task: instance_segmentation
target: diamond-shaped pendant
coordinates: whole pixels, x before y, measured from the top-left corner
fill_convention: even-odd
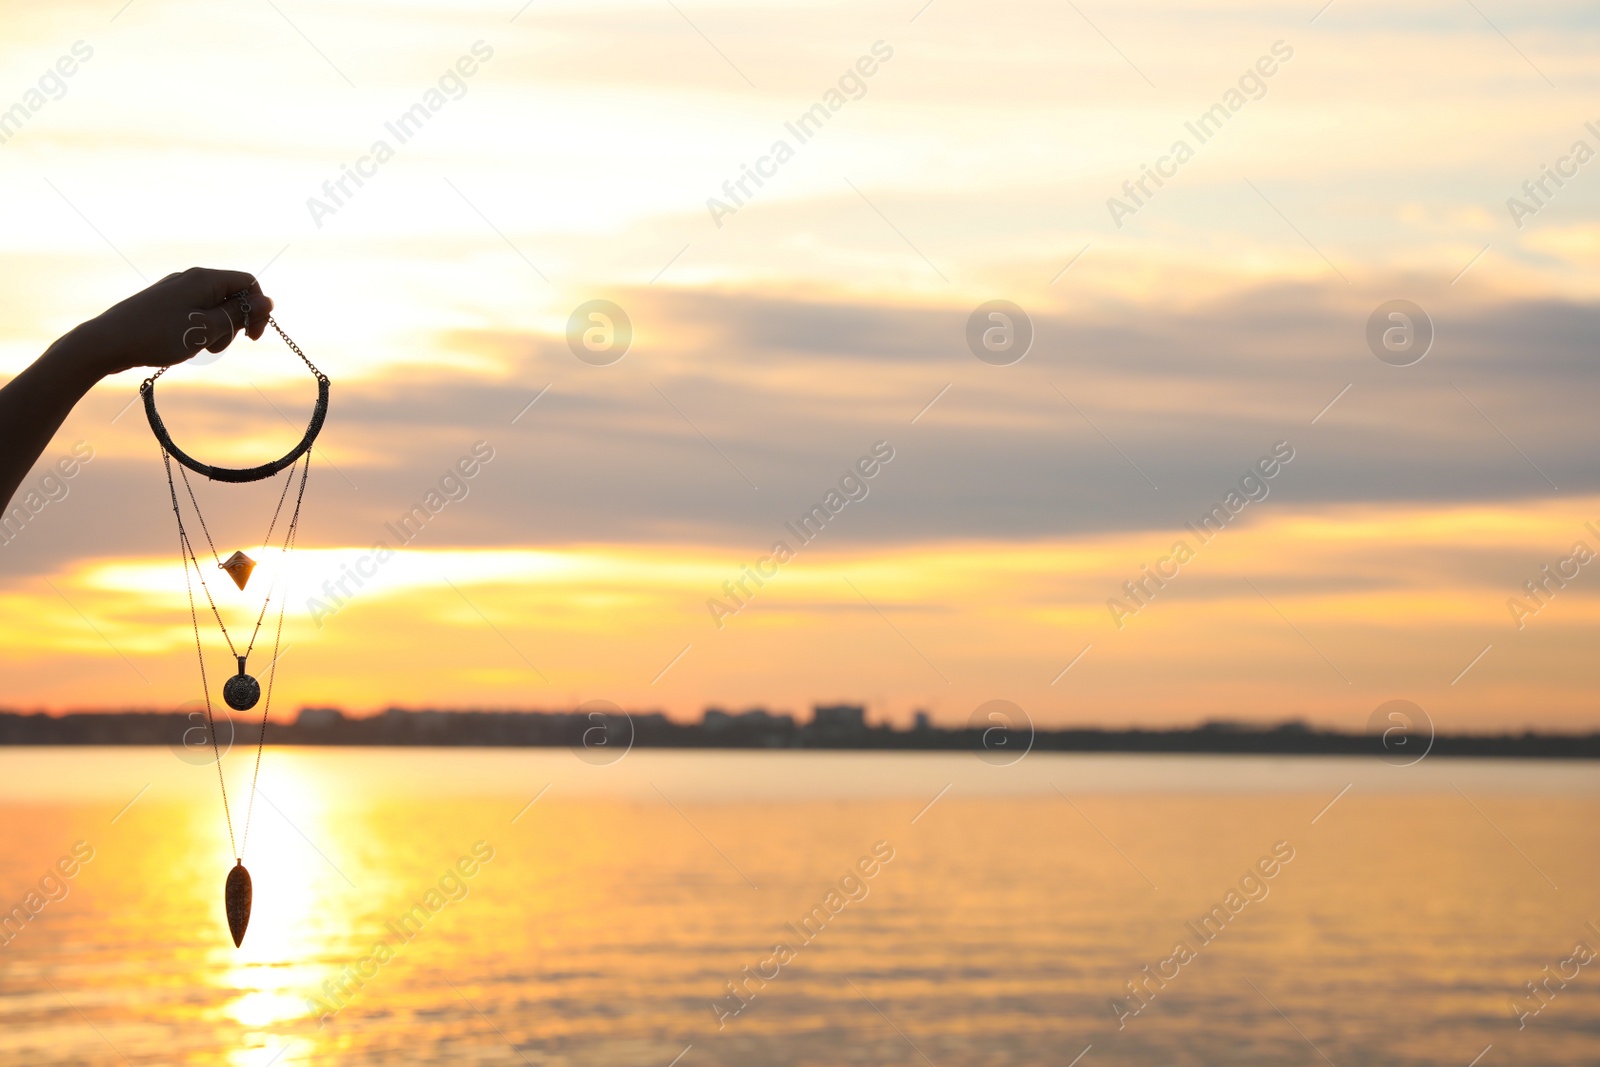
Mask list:
[[[232,578],[240,590],[244,589],[256,564],[254,560],[247,556],[241,551],[236,551],[229,559],[220,565]]]

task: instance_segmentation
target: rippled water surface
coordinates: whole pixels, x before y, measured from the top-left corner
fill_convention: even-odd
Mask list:
[[[1592,1064],[1600,1059],[1600,963],[1569,963],[1580,940],[1599,949],[1600,776],[1590,764],[1431,760],[1407,769],[1359,760],[1042,755],[998,768],[961,754],[633,753],[608,766],[558,751],[268,749],[246,851],[257,902],[243,949],[232,948],[220,901],[231,859],[214,766],[185,764],[163,748],[0,751],[0,904],[14,911],[0,959],[0,1062],[24,1064],[342,1064],[733,1065],[931,1064],[940,1067],[1063,1064],[1404,1064]],[[241,750],[224,760],[242,831],[250,756]],[[1524,987],[1552,975],[1541,1002]]]

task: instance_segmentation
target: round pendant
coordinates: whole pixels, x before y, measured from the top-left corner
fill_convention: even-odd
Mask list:
[[[260,697],[260,686],[255,678],[242,672],[229,678],[224,686],[223,697],[228,706],[237,711],[247,711],[256,705]]]

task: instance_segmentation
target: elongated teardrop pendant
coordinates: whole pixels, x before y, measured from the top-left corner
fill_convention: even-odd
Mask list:
[[[231,935],[237,948],[241,946],[251,914],[253,891],[250,875],[239,860],[227,876],[225,887],[225,909]]]

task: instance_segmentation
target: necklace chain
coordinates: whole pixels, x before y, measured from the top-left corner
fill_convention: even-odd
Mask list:
[[[303,362],[319,382],[329,381],[328,376],[314,365],[299,346],[283,331],[274,318],[269,316],[267,322],[287,345]],[[163,366],[141,384],[141,389],[151,384],[172,366]],[[228,299],[242,298],[247,294],[242,290],[229,296]],[[246,304],[246,320],[248,320],[248,304]]]
[[[327,376],[316,367],[299,347],[281,328],[269,315],[268,322],[292,351],[301,359],[319,381],[327,381]]]
[[[172,472],[172,457],[163,443],[162,456],[169,486],[169,495],[177,523],[188,600],[201,677],[207,720],[231,847],[240,865],[248,839],[276,673],[288,596],[287,560],[297,541],[298,524],[310,467],[309,451],[301,468],[296,503],[286,528],[281,565],[269,587],[244,657],[239,657],[214,600],[184,524]],[[252,651],[280,577],[284,583],[274,640],[273,660],[269,665],[243,836],[235,838],[209,686],[190,569],[191,564],[229,649],[242,664]],[[270,316],[268,323],[323,384],[329,380]],[[218,567],[222,565],[186,473],[180,468],[187,493]],[[263,545],[269,547],[299,459],[291,467]],[[144,383],[147,387],[168,368],[162,367]],[[243,291],[231,295],[229,299],[247,296]],[[244,313],[248,322],[249,304],[244,302]]]
[[[263,699],[263,713],[259,728],[257,751],[255,757],[251,791],[248,799],[245,825],[238,856],[241,863],[244,846],[248,840],[264,741],[265,730],[272,697],[276,673],[276,664],[280,656],[281,636],[288,596],[286,569],[285,570],[285,588],[280,603],[280,609],[274,641],[274,658],[268,666],[266,690]],[[288,555],[293,550],[297,537],[299,510],[309,469],[310,459],[308,454],[303,472],[296,507],[285,538],[284,560],[286,568]]]
[[[190,575],[191,563],[232,652],[233,646],[210,594],[183,523],[171,470],[171,457],[163,449],[163,459],[169,482],[169,492],[178,523],[188,599],[200,670],[209,732],[211,739],[231,846],[240,863],[248,836],[265,735],[276,671],[276,663],[280,655],[282,626],[287,604],[287,569],[282,567],[269,586],[268,604],[281,576],[285,584],[284,594],[280,600],[280,610],[274,643],[274,658],[268,667],[266,692],[263,701],[263,710],[243,836],[236,840],[221,764],[221,757],[198,623],[198,612],[193,593],[193,581]],[[283,555],[285,562],[295,543],[300,512],[309,472],[310,459],[308,454],[302,467],[296,504],[286,528]],[[293,468],[284,488],[286,496],[288,483],[293,481]]]
[[[192,560],[215,618],[232,653],[238,658],[237,650],[215,604],[186,533],[182,531],[182,520],[179,514],[180,531],[188,551],[188,559]],[[224,569],[204,519],[185,469],[180,465],[179,472],[185,484],[187,493],[213,555],[218,569]],[[276,526],[289,487],[293,481],[293,466],[291,466],[265,539],[262,543],[264,547],[270,547],[272,534]],[[245,654],[246,659],[250,655],[259,633],[267,608],[270,604],[272,587],[269,587],[268,597],[263,604]],[[164,450],[163,454],[170,484],[171,478],[171,462]]]

